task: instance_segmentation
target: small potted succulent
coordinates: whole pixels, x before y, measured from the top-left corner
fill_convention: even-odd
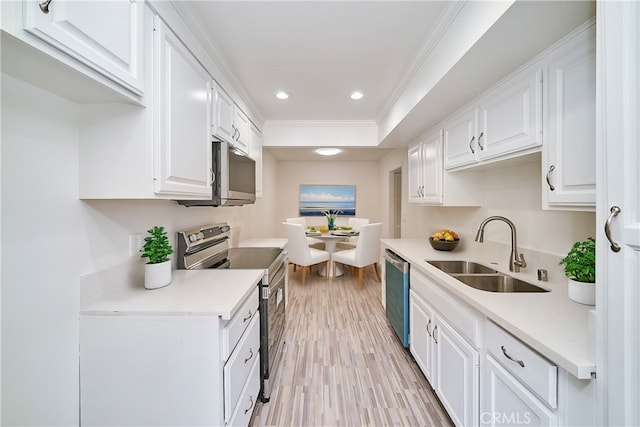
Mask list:
[[[148,230],[149,236],[145,238],[145,242],[141,252],[141,257],[150,259],[145,265],[145,288],[150,289],[154,289],[166,286],[170,284],[172,279],[171,270],[171,261],[168,256],[174,252],[170,244],[164,227],[155,226]]]
[[[570,299],[585,305],[595,305],[595,281],[596,277],[595,270],[596,265],[595,248],[595,239],[591,237],[584,241],[579,241],[574,244],[568,253],[566,257],[562,259],[560,263],[564,265],[564,272],[568,279],[568,295]]]

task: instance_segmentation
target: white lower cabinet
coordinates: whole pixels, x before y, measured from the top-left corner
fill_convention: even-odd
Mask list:
[[[531,392],[506,370],[491,356],[487,355],[485,359],[482,393],[482,402],[480,414],[480,423],[484,426],[526,425],[545,426],[554,426],[558,425],[557,415],[536,397]]]
[[[433,377],[432,373],[433,357],[433,347],[435,343],[432,339],[432,332],[434,325],[433,309],[427,304],[412,290],[410,290],[409,311],[410,323],[409,327],[410,333],[410,351],[418,365],[424,373],[426,378],[431,382]]]
[[[464,318],[461,322],[466,322],[466,312],[455,310],[456,303],[441,300],[433,302],[433,306],[427,302],[428,295],[433,295],[431,288],[435,286],[425,277],[411,270],[410,311],[410,351],[456,426],[478,426],[479,394],[479,353],[463,336],[458,333],[445,317],[445,313],[440,313],[432,307],[442,307],[455,323]]]
[[[260,331],[258,290],[256,286],[232,318],[226,321],[212,315],[189,315],[99,314],[83,313],[80,317],[80,386],[81,426],[127,425],[168,426],[223,425],[247,426],[258,398],[260,387]]]
[[[570,374],[467,304],[448,292],[445,287],[421,272],[412,264],[410,271],[409,317],[410,321],[410,352],[432,387],[455,426],[512,426],[525,425],[548,426],[566,425],[571,426],[595,426],[595,380],[579,379]]]
[[[479,387],[479,353],[440,316],[436,314],[434,323],[433,336],[434,346],[435,390],[437,394],[452,420],[458,426],[471,426],[478,425]]]

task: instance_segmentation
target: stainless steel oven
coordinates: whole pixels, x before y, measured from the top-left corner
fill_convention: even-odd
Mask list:
[[[261,343],[260,353],[261,359],[261,398],[264,403],[270,400],[272,383],[284,346],[286,271],[288,260],[287,251],[280,248],[261,248],[257,247],[229,248],[228,243],[230,228],[226,223],[200,227],[179,232],[177,237],[178,245],[178,269],[224,268],[229,269],[260,269],[265,272],[260,284],[261,288],[259,305],[260,315]]]

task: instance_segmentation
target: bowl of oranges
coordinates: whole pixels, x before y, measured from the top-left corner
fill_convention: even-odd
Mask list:
[[[453,230],[444,229],[436,232],[429,237],[429,241],[432,247],[437,250],[446,251],[451,251],[457,247],[459,243],[460,239],[459,235]]]

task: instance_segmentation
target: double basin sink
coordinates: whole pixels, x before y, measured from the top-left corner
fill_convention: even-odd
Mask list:
[[[429,264],[439,269],[468,286],[480,290],[492,292],[510,293],[521,292],[548,292],[548,290],[499,272],[489,267],[474,262],[466,261],[436,261],[424,260]]]

